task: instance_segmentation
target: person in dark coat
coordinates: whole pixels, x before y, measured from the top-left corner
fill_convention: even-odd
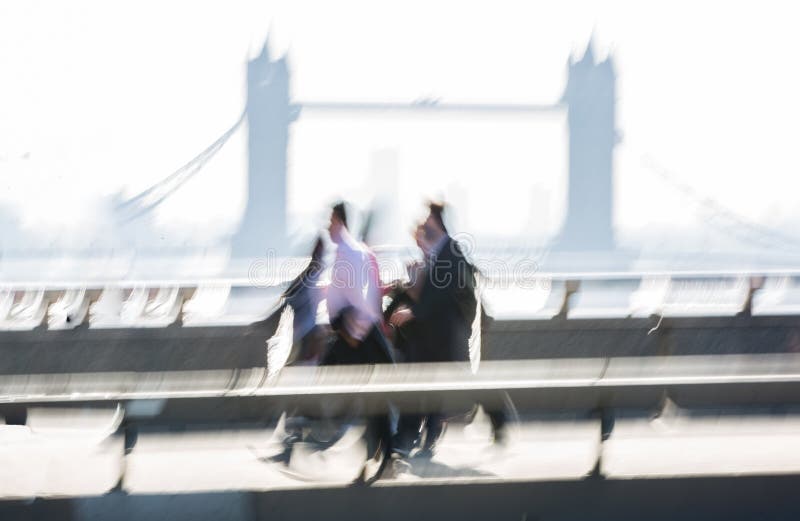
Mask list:
[[[469,341],[477,307],[475,291],[475,271],[464,255],[459,245],[448,233],[443,218],[443,206],[432,202],[429,207],[429,214],[422,226],[425,242],[428,246],[425,273],[418,299],[409,306],[400,306],[391,314],[390,323],[402,334],[411,332],[408,362],[469,362]],[[443,431],[444,415],[436,411],[424,415],[408,414],[400,416],[394,448],[395,453],[405,457],[418,440],[423,422],[425,431],[423,451],[429,453]],[[432,404],[428,407],[435,410],[436,406]]]
[[[413,306],[419,299],[427,272],[427,260],[429,249],[424,237],[424,230],[421,224],[414,231],[415,242],[423,253],[424,259],[409,263],[406,268],[409,277],[407,281],[394,281],[387,292],[390,302],[384,311],[384,319],[387,324],[395,311]],[[421,343],[419,338],[418,325],[415,321],[410,321],[399,327],[390,324],[388,335],[399,357],[398,361],[406,362],[419,361],[423,359],[420,350]]]
[[[286,365],[303,364],[310,364],[317,365],[325,351],[327,334],[327,329],[316,324],[317,309],[325,294],[320,284],[320,276],[323,270],[323,263],[324,243],[322,238],[318,237],[315,242],[309,264],[289,285],[282,296],[285,304],[293,309],[293,348]]]
[[[478,310],[477,278],[478,270],[469,262],[458,243],[448,234],[443,217],[444,206],[432,202],[429,207],[429,214],[423,225],[426,260],[425,273],[419,295],[409,306],[397,306],[388,320],[410,345],[405,350],[409,353],[408,362],[470,362],[470,339]],[[443,429],[445,417],[434,404],[429,404],[430,413],[425,415],[404,415],[399,419],[394,451],[401,456],[406,456],[424,432],[423,454],[430,454]],[[506,414],[504,410],[484,406],[492,424],[495,442],[502,443],[505,438]],[[482,328],[492,321],[480,306],[482,315],[479,323]]]
[[[398,308],[390,317],[390,322],[396,327],[402,327],[414,321],[422,333],[420,356],[419,362],[469,361],[469,340],[477,306],[475,291],[475,269],[464,255],[459,245],[447,232],[442,215],[444,206],[431,202],[429,215],[422,226],[429,249],[426,264],[426,271],[419,297],[411,306]]]

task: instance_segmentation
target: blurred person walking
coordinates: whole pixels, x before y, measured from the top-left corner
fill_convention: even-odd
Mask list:
[[[331,239],[336,245],[336,257],[331,269],[331,278],[326,297],[330,323],[335,335],[330,347],[323,360],[323,365],[332,365],[393,362],[392,352],[381,329],[382,316],[381,309],[382,290],[374,256],[368,248],[352,236],[347,225],[347,215],[344,203],[338,203],[333,207],[328,228]]]
[[[418,322],[414,321],[409,321],[399,326],[390,323],[391,318],[395,311],[413,306],[419,299],[421,291],[427,275],[427,264],[430,248],[426,240],[423,226],[420,224],[415,228],[413,233],[415,241],[423,254],[423,259],[410,262],[406,267],[408,281],[404,282],[397,280],[393,282],[390,289],[387,293],[391,300],[389,304],[384,311],[384,321],[389,324],[388,333],[401,362],[419,362],[424,360],[424,354],[420,352],[421,343],[417,329]]]
[[[449,234],[444,221],[444,205],[430,202],[428,215],[421,227],[418,243],[425,254],[424,273],[417,298],[407,305],[398,305],[388,320],[397,330],[397,335],[410,344],[404,348],[409,362],[470,362],[470,339],[478,310],[476,288],[477,270],[466,258],[459,244]],[[413,447],[425,438],[421,450],[422,455],[431,454],[444,428],[445,414],[437,410],[436,404],[429,404],[428,409],[434,411],[423,415],[411,414],[402,415],[399,421],[393,449],[398,456],[408,456]],[[489,412],[496,439],[502,438],[504,416],[501,412]]]
[[[337,203],[332,209],[328,231],[336,249],[335,259],[331,267],[331,279],[325,295],[332,333],[326,353],[321,357],[321,365],[377,364],[394,362],[392,352],[381,330],[381,290],[375,257],[364,244],[356,240],[349,231],[345,203]],[[293,474],[302,475],[307,471],[320,472],[314,465],[315,459],[305,460],[303,455],[295,456],[294,447],[300,441],[315,447],[316,451],[321,452],[342,444],[352,443],[353,439],[346,436],[365,422],[365,431],[357,437],[364,437],[366,450],[362,480],[369,481],[376,479],[388,457],[392,426],[388,415],[365,416],[362,405],[358,399],[342,407],[334,406],[322,399],[317,405],[318,409],[300,417],[283,416],[283,450],[269,459],[274,462],[282,462]],[[305,280],[302,276],[295,281],[301,286],[303,281],[317,276],[321,270],[314,269]]]
[[[422,226],[422,242],[427,247],[424,275],[417,301],[408,306],[401,306],[391,314],[390,323],[406,334],[411,330],[413,346],[408,346],[409,362],[465,362],[469,360],[469,340],[476,307],[473,267],[465,258],[458,243],[449,235],[443,219],[444,205],[430,202],[428,215]],[[442,412],[430,412],[422,415],[412,414],[401,415],[393,449],[399,456],[407,456],[424,433],[423,453],[431,453],[443,430],[445,417]],[[437,409],[436,405],[429,405],[429,409]]]
[[[324,245],[323,237],[317,237],[313,247],[309,263],[303,271],[291,282],[283,294],[284,302],[294,310],[293,330],[294,346],[287,365],[298,364],[306,364],[316,365],[324,353],[325,342],[327,329],[317,324],[317,309],[324,296],[325,292],[319,281],[324,267],[323,263]]]

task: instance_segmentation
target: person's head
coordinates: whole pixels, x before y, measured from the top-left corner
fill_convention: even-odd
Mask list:
[[[343,230],[347,230],[347,218],[345,206],[343,202],[339,202],[333,206],[330,218],[330,223],[328,229],[332,241],[339,243],[342,239]]]
[[[425,254],[429,253],[430,245],[426,237],[426,232],[424,227],[424,223],[420,223],[414,228],[413,233],[414,239],[416,244]]]
[[[426,241],[431,244],[435,243],[444,236],[448,234],[447,229],[444,223],[444,210],[445,208],[443,203],[431,202],[428,205],[429,214],[423,224]]]

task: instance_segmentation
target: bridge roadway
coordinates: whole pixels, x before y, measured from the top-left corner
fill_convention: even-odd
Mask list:
[[[379,519],[390,521],[459,519],[469,521],[583,521],[593,519],[620,521],[658,521],[761,520],[794,521],[800,517],[800,504],[797,500],[799,476],[739,476],[634,480],[612,480],[592,478],[578,481],[397,487],[392,488],[358,487],[266,492],[231,492],[153,495],[130,495],[119,491],[96,497],[24,501],[0,501],[0,519],[12,521],[47,520],[70,521],[141,521],[188,521],[335,520],[372,521]]]
[[[577,289],[557,280],[520,297],[531,304],[521,316],[517,305],[495,307],[496,320],[483,338],[483,360],[477,376],[455,366],[342,369],[285,369],[276,380],[266,379],[264,341],[275,327],[262,316],[274,302],[276,288],[227,287],[218,299],[213,288],[155,287],[35,290],[11,288],[0,305],[0,408],[0,518],[35,519],[48,514],[60,519],[227,518],[244,520],[282,517],[425,518],[452,515],[467,519],[584,519],[588,518],[648,519],[798,519],[795,492],[800,472],[800,356],[791,352],[800,350],[800,286],[796,277],[767,280],[754,296],[752,281],[733,276],[720,280],[671,280],[657,307],[637,308],[651,289],[651,281],[584,280]],[[285,408],[318,412],[321,401],[328,407],[358,404],[362,411],[385,411],[388,397],[401,409],[429,409],[432,394],[438,402],[461,412],[477,400],[490,408],[506,407],[512,419],[506,444],[493,446],[486,415],[453,419],[434,459],[413,459],[406,469],[391,469],[370,487],[350,485],[364,466],[366,451],[357,421],[341,443],[325,450],[300,445],[286,464],[269,459],[281,450],[282,426],[276,415]]]
[[[573,519],[600,511],[605,517],[643,515],[719,513],[797,512],[787,495],[800,470],[800,355],[738,355],[730,356],[486,362],[476,376],[456,365],[313,368],[287,368],[273,380],[263,379],[263,370],[125,374],[20,375],[0,377],[0,410],[7,421],[0,429],[0,497],[12,500],[36,497],[75,498],[70,501],[37,501],[18,511],[20,503],[0,503],[0,512],[57,512],[80,520],[110,512],[122,519],[156,510],[175,514],[216,512],[237,519],[259,519],[271,512],[312,516],[363,505],[355,516],[374,514],[386,504],[422,518],[460,509],[463,517],[490,516],[492,509],[509,518]],[[505,443],[493,444],[488,419],[480,408],[474,417],[454,416],[432,458],[413,457],[406,466],[391,464],[371,488],[352,486],[364,469],[370,435],[364,423],[355,418],[339,440],[325,448],[306,442],[295,444],[288,460],[275,459],[283,452],[286,417],[275,418],[281,409],[324,404],[328,412],[343,404],[377,412],[390,400],[404,410],[424,410],[431,402],[454,411],[479,399],[488,408],[504,405],[511,421]],[[749,496],[742,480],[769,498]]]

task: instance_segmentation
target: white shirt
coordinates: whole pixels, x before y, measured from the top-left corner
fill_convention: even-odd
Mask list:
[[[331,271],[331,281],[327,291],[327,306],[330,320],[337,318],[344,309],[351,307],[354,312],[343,321],[343,326],[349,335],[358,340],[363,340],[377,321],[381,318],[380,291],[377,285],[377,273],[372,272],[378,266],[371,261],[371,254],[366,246],[353,239],[349,234],[344,233],[342,242],[337,245],[337,251]]]

